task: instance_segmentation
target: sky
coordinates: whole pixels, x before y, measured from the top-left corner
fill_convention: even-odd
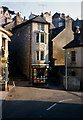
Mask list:
[[[57,0],[12,0],[12,3],[11,0],[0,0],[0,6],[6,6],[10,9],[15,11],[16,12],[20,12],[22,16],[22,17],[26,16],[27,20],[31,12],[34,14],[40,15],[42,11],[43,12],[50,12],[51,10],[52,15],[57,12],[60,13],[65,13],[65,15],[68,15],[74,19],[78,19],[77,18],[81,19],[81,0],[58,0],[58,3]]]

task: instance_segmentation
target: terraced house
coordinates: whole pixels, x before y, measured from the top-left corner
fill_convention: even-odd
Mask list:
[[[65,57],[66,55],[66,61],[67,71],[66,82],[64,78],[64,82],[63,82],[65,87],[66,87],[65,85],[67,84],[67,89],[70,90],[83,90],[83,23],[81,26],[81,32],[79,32],[79,28],[77,25],[76,30],[74,34],[76,35],[74,35],[74,39],[65,46],[64,47],[66,52]]]
[[[8,41],[11,41],[10,38],[12,35],[13,34],[7,31],[1,27],[0,28],[0,87],[4,89],[5,90],[9,89],[9,85],[8,81],[9,83],[8,74],[8,54],[9,56],[8,47]]]
[[[31,83],[46,83],[48,74],[49,62],[49,30],[49,24],[44,18],[40,16],[37,16],[19,25],[15,26],[12,30],[13,34],[12,41],[10,44],[10,51],[11,55],[9,56],[12,56],[14,61],[13,65],[15,65],[16,65],[18,71],[22,72],[20,73],[26,76],[28,81]]]

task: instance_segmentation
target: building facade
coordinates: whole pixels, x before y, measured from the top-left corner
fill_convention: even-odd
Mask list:
[[[66,17],[64,13],[60,14],[62,13],[58,13],[56,12],[52,17],[52,22],[56,29],[57,28],[65,25],[65,19]]]
[[[83,28],[80,30],[82,30],[81,33],[77,33],[74,38],[74,40],[73,40],[68,44],[64,47],[66,52],[65,56],[67,57],[66,63],[67,69],[66,79],[64,79],[63,83],[65,88],[66,86],[68,90],[80,90],[82,89],[83,91],[83,73],[82,75],[83,71],[83,61],[82,63],[83,59],[83,53],[82,55],[83,51]],[[67,87],[66,85],[67,83]]]
[[[54,29],[52,33],[53,33],[52,36],[53,36],[52,40],[53,44],[53,49],[52,50],[53,54],[52,58],[55,59],[54,64],[54,66],[61,66],[65,65],[65,51],[63,49],[64,46],[71,41],[74,37],[74,35],[72,29],[72,22],[70,18],[71,17],[67,17],[65,23],[65,28],[63,27],[61,27]]]
[[[8,74],[8,54],[9,56],[8,47],[8,41],[11,41],[10,38],[12,35],[12,34],[1,27],[0,28],[0,84],[2,88],[3,86],[6,91],[9,87],[8,83],[9,85],[8,81],[9,83]]]
[[[19,25],[18,25],[12,29],[13,33],[14,34],[12,38],[12,42],[10,44],[10,54],[14,56],[16,55],[16,65],[18,69],[22,74],[26,76],[28,81],[31,83],[45,83],[47,79],[48,74],[47,76],[49,65],[49,34],[49,23],[40,16],[36,16],[36,17],[25,22]]]
[[[11,14],[11,10],[10,12],[9,9],[6,7],[0,7],[0,25],[4,25],[5,24],[13,21],[10,14]]]

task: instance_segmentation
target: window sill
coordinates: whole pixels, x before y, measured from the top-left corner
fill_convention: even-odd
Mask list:
[[[69,63],[72,64],[76,64],[76,62],[71,62],[73,63]]]

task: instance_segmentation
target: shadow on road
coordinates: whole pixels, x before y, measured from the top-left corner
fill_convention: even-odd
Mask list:
[[[57,103],[56,106],[55,106],[49,110],[46,109],[48,108],[54,104],[56,103],[54,102],[38,101],[33,101],[17,100],[12,100],[10,101],[4,101],[2,109],[2,120],[7,119],[5,120],[9,119],[10,120],[17,119],[21,120],[22,118],[22,120],[29,119],[56,119],[54,118],[58,119],[62,119],[60,120],[64,119],[66,120],[70,119],[71,120],[73,117],[73,120],[75,119],[75,120],[79,119],[79,120],[83,119],[83,114],[82,116],[83,110],[83,105],[79,104],[63,103]]]

